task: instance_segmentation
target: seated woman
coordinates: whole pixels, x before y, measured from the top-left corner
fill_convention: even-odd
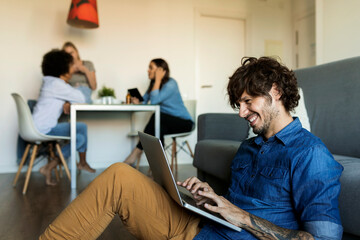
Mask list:
[[[82,93],[78,90],[70,86],[68,83],[74,69],[73,59],[71,55],[62,50],[53,50],[44,55],[42,65],[43,81],[38,100],[33,111],[33,118],[35,126],[41,133],[49,135],[62,136],[70,136],[70,122],[57,123],[59,118],[67,104],[72,103],[84,103],[85,99]],[[77,122],[76,143],[76,147],[80,157],[80,162],[77,168],[86,170],[90,172],[95,172],[95,170],[90,167],[86,161],[87,139],[87,126],[83,123]],[[51,179],[51,170],[58,164],[58,159],[54,159],[39,170],[46,178],[46,185],[56,185]],[[70,157],[70,144],[67,144],[61,148],[65,158]]]
[[[178,86],[175,80],[170,77],[170,71],[167,62],[161,58],[151,60],[148,70],[148,76],[150,80],[149,86],[144,96],[143,95],[144,101],[141,103],[160,104],[160,140],[164,143],[164,134],[172,134],[190,131],[193,127],[194,123],[184,104],[180,94]],[[124,163],[131,164],[140,159],[143,149],[140,142],[139,142],[136,147],[125,160]],[[153,113],[143,132],[153,135],[155,134],[154,124],[155,116]],[[140,104],[139,99],[132,97],[131,101],[135,104]]]
[[[91,61],[81,60],[79,53],[75,45],[71,42],[65,42],[62,49],[73,56],[74,62],[74,72],[68,83],[79,90],[83,93],[85,97],[86,103],[92,103],[91,97],[92,91],[96,90],[97,86],[95,71],[93,63]]]

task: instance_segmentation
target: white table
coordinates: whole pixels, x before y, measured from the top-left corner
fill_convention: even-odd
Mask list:
[[[71,140],[71,188],[76,190],[76,168],[77,170],[76,161],[76,153],[77,155],[76,146],[76,124],[77,112],[81,111],[94,112],[101,111],[124,112],[137,112],[150,111],[155,112],[155,136],[160,139],[160,106],[158,105],[115,105],[81,104],[72,104],[70,113],[71,125],[71,136],[70,134]]]

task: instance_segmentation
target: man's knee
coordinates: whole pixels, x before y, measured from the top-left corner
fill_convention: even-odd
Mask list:
[[[123,184],[135,183],[139,181],[142,182],[144,179],[144,175],[140,172],[127,164],[121,162],[119,163],[115,163],[110,166],[106,171],[110,174],[112,175],[112,177]]]
[[[136,170],[127,164],[120,162],[116,163],[115,163],[110,166],[109,166],[107,170],[115,174],[116,175],[121,175],[119,176],[127,175],[132,172]]]

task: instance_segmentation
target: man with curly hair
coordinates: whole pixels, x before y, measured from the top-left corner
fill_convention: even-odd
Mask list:
[[[303,128],[298,118],[291,117],[290,112],[298,105],[299,97],[296,79],[293,72],[273,58],[263,57],[258,59],[254,58],[244,58],[241,65],[231,77],[227,89],[231,106],[239,110],[239,116],[247,120],[257,136],[243,142],[232,162],[231,183],[226,196],[218,196],[209,185],[193,176],[178,184],[188,189],[193,195],[198,204],[218,214],[231,223],[242,228],[241,233],[210,222],[202,222],[200,218],[178,206],[159,185],[130,167],[123,164],[114,164],[96,179],[91,184],[80,196],[71,203],[45,231],[40,239],[95,239],[111,221],[115,214],[119,214],[126,228],[138,239],[311,239],[341,239],[342,233],[338,204],[342,166],[336,162],[321,140]]]

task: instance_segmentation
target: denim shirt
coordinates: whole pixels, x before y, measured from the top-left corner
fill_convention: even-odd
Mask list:
[[[338,206],[338,198],[340,191],[340,178],[343,168],[340,164],[335,161],[331,154],[321,140],[303,128],[297,117],[294,121],[266,141],[261,135],[247,140],[242,143],[232,163],[231,170],[231,184],[225,197],[231,202],[240,208],[252,214],[269,221],[280,227],[297,230],[302,230],[310,233],[317,239],[342,239],[342,229]],[[257,239],[252,234],[243,229],[240,233],[213,223],[207,223],[194,239]]]

